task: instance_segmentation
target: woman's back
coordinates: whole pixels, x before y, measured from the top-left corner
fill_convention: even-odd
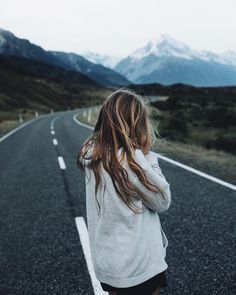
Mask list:
[[[166,251],[168,241],[162,229],[158,213],[162,212],[168,209],[171,201],[171,195],[169,185],[161,171],[156,154],[150,152],[145,157],[141,150],[136,149],[135,154],[135,159],[141,166],[152,183],[159,185],[167,199],[163,199],[159,193],[148,192],[148,201],[145,205],[139,198],[132,198],[135,206],[143,208],[144,213],[135,213],[121,200],[117,194],[110,176],[104,168],[101,169],[102,183],[106,183],[105,192],[103,185],[99,187],[97,196],[101,207],[101,215],[98,214],[97,204],[94,197],[95,193],[95,177],[91,169],[86,166],[86,204],[88,228],[92,257],[95,273],[99,280],[116,287],[130,287],[145,281],[151,277],[165,270],[168,266],[165,261]],[[147,190],[141,183],[129,167],[128,163],[125,159],[121,165],[127,170],[130,181],[145,193]],[[120,157],[122,148],[117,151]],[[87,159],[86,164],[90,163]]]

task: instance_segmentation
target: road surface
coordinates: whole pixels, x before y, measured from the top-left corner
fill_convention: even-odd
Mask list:
[[[79,216],[84,218],[86,224],[85,190],[84,175],[76,166],[76,156],[84,140],[91,134],[92,130],[78,124],[72,118],[80,110],[76,110],[56,113],[37,118],[0,142],[0,177],[1,181],[0,218],[0,294],[21,294],[28,295],[41,294],[76,295],[95,294],[94,288],[79,234],[76,227],[75,218]],[[172,194],[172,204],[168,211],[159,215],[169,242],[166,259],[168,266],[167,273],[168,287],[162,290],[162,294],[180,295],[187,294],[208,294],[235,294],[235,232],[235,208],[236,194],[234,190],[223,186],[163,160],[159,159],[160,166],[171,186]]]

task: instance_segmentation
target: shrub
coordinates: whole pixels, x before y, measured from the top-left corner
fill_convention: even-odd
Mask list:
[[[218,135],[218,137],[214,139],[209,139],[211,140],[207,141],[205,145],[207,149],[211,149],[213,148],[219,150],[221,150],[234,154],[236,153],[236,139],[235,137],[223,136]]]

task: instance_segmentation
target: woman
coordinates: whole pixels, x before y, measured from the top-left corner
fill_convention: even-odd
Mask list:
[[[77,160],[78,167],[85,171],[86,187],[86,208],[88,229],[92,261],[95,273],[104,291],[109,291],[109,294],[145,295],[160,294],[160,287],[167,286],[165,271],[168,266],[165,260],[168,241],[161,225],[159,213],[166,211],[169,207],[171,202],[171,195],[170,186],[159,167],[157,155],[150,150],[155,140],[155,128],[150,116],[152,108],[146,104],[142,97],[129,89],[121,88],[107,97],[103,104],[93,133],[86,140],[80,150]]]

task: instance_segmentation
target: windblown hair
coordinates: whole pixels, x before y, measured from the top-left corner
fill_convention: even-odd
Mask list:
[[[100,210],[99,202],[97,200],[97,192],[101,179],[99,171],[101,162],[111,178],[115,189],[118,195],[125,203],[128,207],[136,213],[143,213],[135,210],[138,208],[133,206],[132,197],[145,200],[145,196],[142,192],[132,185],[128,178],[127,170],[120,163],[126,158],[130,168],[137,175],[139,179],[146,188],[154,192],[160,193],[164,199],[164,196],[158,187],[149,182],[146,175],[142,169],[134,159],[134,153],[135,149],[141,149],[144,154],[148,153],[156,139],[155,133],[159,135],[155,125],[151,118],[151,112],[159,112],[156,108],[149,106],[142,97],[129,89],[125,88],[120,88],[107,97],[104,102],[100,111],[99,116],[94,131],[84,143],[79,151],[77,159],[77,165],[80,169],[85,170],[83,163],[80,160],[85,157],[89,149],[93,146],[93,151],[91,157],[86,159],[91,160],[88,167],[93,170],[96,181],[95,191],[96,199]],[[118,158],[118,149],[122,147],[121,161]]]

